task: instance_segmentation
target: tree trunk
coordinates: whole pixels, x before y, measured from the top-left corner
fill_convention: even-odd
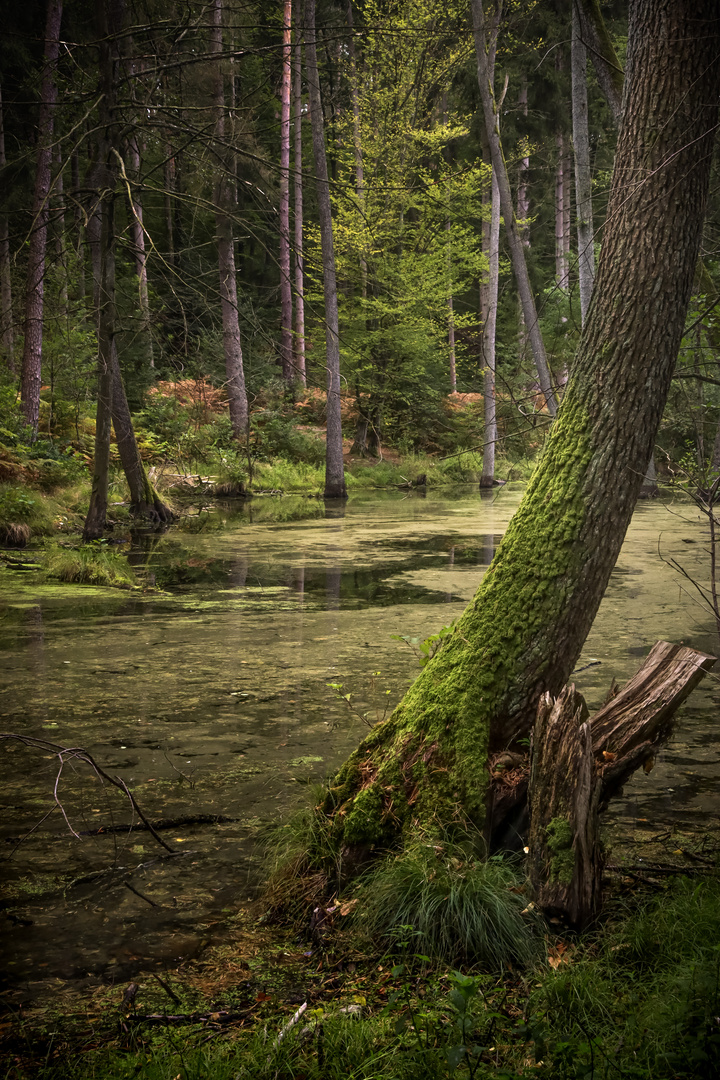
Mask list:
[[[14,353],[14,334],[9,237],[7,215],[3,210],[0,214],[0,344],[5,364],[11,373],[15,374]],[[4,170],[6,163],[4,128],[4,116],[1,96],[0,99],[0,170]]]
[[[595,293],[560,412],[550,431],[543,456],[473,601],[390,717],[372,731],[332,780],[323,804],[339,850],[391,843],[404,828],[469,819],[483,828],[487,817],[488,753],[511,747],[530,730],[543,693],[559,694],[574,667],[605,590],[629,524],[667,396],[684,326],[705,212],[720,89],[717,3],[713,0],[635,0],[631,5],[624,122],[619,141]]]
[[[575,166],[576,206],[578,249],[578,269],[581,315],[581,324],[585,324],[594,282],[594,244],[587,89],[587,58],[585,45],[582,39],[578,4],[578,0],[573,0],[572,24],[571,63],[573,142]]]
[[[590,720],[585,702],[573,685],[565,688],[555,702],[547,693],[540,702],[533,735],[529,801],[530,816],[529,873],[537,904],[546,915],[558,916],[583,929],[600,911],[603,858],[600,831],[600,812],[640,765],[650,772],[657,749],[669,739],[676,710],[714,663],[716,658],[686,647],[658,641],[637,675]]]
[[[154,525],[168,524],[174,520],[173,511],[162,499],[149,478],[139,451],[121,373],[115,341],[111,347],[112,418],[119,454],[130,493],[132,513],[137,517],[143,517]]]
[[[128,139],[128,162],[131,182],[135,185],[135,189],[130,191],[128,197],[128,204],[130,223],[130,236],[136,274],[138,281],[138,297],[141,321],[140,332],[145,348],[147,364],[150,368],[154,367],[153,349],[147,268],[147,255],[145,245],[145,232],[143,218],[143,206],[139,190],[140,172],[140,154],[137,132],[133,132]]]
[[[326,335],[327,390],[326,471],[324,495],[326,499],[347,498],[344,476],[340,384],[339,327],[336,277],[330,196],[324,136],[324,124],[317,61],[315,25],[315,0],[305,0],[306,50],[306,66],[312,129],[313,152],[322,248]]]
[[[483,362],[484,428],[483,464],[480,488],[488,488],[493,486],[495,478],[495,458],[497,435],[495,375],[496,368],[495,353],[499,281],[500,202],[498,184],[493,170],[492,185],[490,232],[489,245],[489,280],[487,294],[487,310],[482,338]]]
[[[100,256],[102,269],[99,302],[98,341],[98,378],[95,441],[92,486],[89,508],[83,531],[83,541],[97,540],[102,536],[106,526],[112,414],[112,355],[114,347],[115,321],[115,255],[114,194],[113,190],[114,171],[111,166],[104,173],[107,180],[107,189],[111,194],[105,194],[101,204],[101,227]],[[109,144],[104,147],[106,155],[109,151]],[[103,44],[101,51],[107,47]]]
[[[215,131],[219,161],[215,187],[216,223],[218,238],[218,257],[220,276],[220,291],[227,390],[230,416],[234,437],[240,444],[245,441],[248,425],[248,406],[244,375],[242,350],[238,316],[237,287],[232,223],[229,213],[232,200],[226,159],[225,136],[225,107],[222,59],[222,0],[213,0],[211,9],[210,40],[210,55],[214,57],[214,103]]]
[[[305,348],[304,303],[303,211],[303,199],[302,88],[302,72],[301,68],[302,48],[300,32],[302,4],[300,0],[296,0],[295,41],[293,61],[294,69],[293,75],[294,81],[293,93],[294,99],[294,263],[295,289],[295,329],[293,353],[296,376],[302,387],[307,386]]]
[[[556,137],[558,156],[556,172],[555,199],[555,245],[556,281],[558,288],[566,292],[569,288],[569,267],[567,255],[566,230],[567,217],[566,208],[567,183],[566,170],[565,138],[563,132],[559,131]]]
[[[472,0],[473,23],[478,72],[478,81],[494,172],[497,176],[502,213],[504,217],[511,257],[523,311],[528,337],[530,341],[539,382],[550,416],[556,416],[557,402],[548,365],[528,273],[524,249],[514,212],[512,196],[499,133],[499,120],[489,68],[485,23],[482,0]]]
[[[284,0],[281,97],[280,190],[280,241],[279,260],[281,307],[281,340],[280,349],[283,377],[288,384],[294,380],[292,337],[292,287],[290,267],[290,148],[291,63],[292,0]]]
[[[40,92],[40,108],[38,124],[38,142],[32,224],[28,252],[25,305],[24,339],[21,384],[21,397],[23,414],[33,440],[37,437],[41,386],[45,267],[48,217],[48,203],[51,179],[53,126],[57,94],[54,78],[59,50],[59,39],[63,5],[62,0],[48,0],[43,69]]]
[[[76,275],[76,285],[73,296],[79,305],[79,316],[84,319],[86,313],[85,276],[85,250],[83,237],[85,216],[83,207],[79,197],[80,187],[80,179],[79,156],[76,149],[71,153],[71,181],[73,193],[74,212]]]
[[[619,129],[622,109],[624,74],[602,16],[598,0],[573,0],[574,13],[579,17],[583,41],[590,49],[598,83],[609,104],[615,124]]]

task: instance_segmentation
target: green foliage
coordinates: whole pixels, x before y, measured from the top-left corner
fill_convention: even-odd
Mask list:
[[[53,530],[53,519],[52,506],[45,501],[39,492],[35,492],[24,486],[3,483],[0,487],[0,543],[6,543],[11,546],[23,547],[32,536],[41,536],[50,535]]]
[[[111,587],[126,588],[136,585],[135,576],[125,557],[100,542],[93,542],[74,549],[54,545],[48,549],[46,565],[49,575],[65,582]]]
[[[470,839],[463,842],[442,837],[422,836],[411,840],[400,855],[386,859],[364,882],[359,909],[369,932],[396,943],[411,938],[412,949],[449,962],[467,961],[498,970],[514,964],[528,965],[537,953],[536,927],[520,913],[526,906],[518,876],[508,863],[496,858],[483,860]]]

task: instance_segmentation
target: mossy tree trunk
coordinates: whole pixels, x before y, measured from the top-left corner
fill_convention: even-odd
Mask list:
[[[631,7],[624,118],[595,289],[568,387],[538,468],[472,603],[389,719],[374,729],[332,780],[323,805],[339,850],[388,843],[414,824],[466,820],[485,826],[489,752],[510,747],[530,732],[542,694],[559,695],[575,665],[606,588],[636,502],[668,392],[682,334],[704,218],[719,94],[718,8],[714,0],[635,0]]]

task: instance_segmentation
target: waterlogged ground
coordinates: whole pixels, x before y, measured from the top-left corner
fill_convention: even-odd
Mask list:
[[[251,507],[198,513],[163,537],[138,538],[130,556],[148,589],[145,593],[39,585],[19,572],[0,571],[0,729],[88,753],[105,772],[131,789],[144,815],[170,826],[158,832],[169,852],[147,832],[121,829],[137,818],[123,793],[94,774],[90,763],[68,754],[62,768],[52,746],[30,747],[9,739],[0,743],[0,835],[3,887],[0,925],[8,1002],[15,1004],[71,980],[79,987],[100,979],[128,979],[141,968],[174,963],[224,939],[224,918],[253,894],[261,830],[310,797],[310,788],[341,762],[371,724],[393,706],[418,670],[414,644],[456,618],[472,595],[522,494],[508,488],[490,496],[469,490],[353,497],[344,510],[305,500],[255,500]],[[690,575],[705,581],[708,561],[702,521],[689,503],[640,503],[612,581],[578,667],[576,682],[593,708],[601,703],[613,677],[623,683],[659,637],[683,642],[716,652],[713,625],[690,583],[666,562],[675,558]],[[637,774],[609,815],[609,835],[628,843],[670,830],[700,834],[720,810],[720,735],[717,722],[720,685],[711,675],[680,713],[675,738],[649,775]],[[349,706],[329,682],[352,694]]]

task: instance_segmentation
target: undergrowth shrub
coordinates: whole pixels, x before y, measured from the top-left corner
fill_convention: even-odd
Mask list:
[[[49,535],[53,530],[52,514],[40,495],[24,486],[3,483],[0,487],[0,543],[16,547],[23,547],[33,535]]]

